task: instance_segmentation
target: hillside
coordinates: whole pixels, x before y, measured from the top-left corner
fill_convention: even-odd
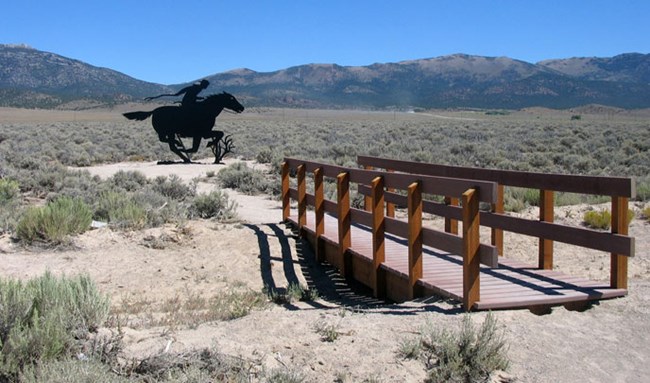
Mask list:
[[[272,72],[258,72],[248,69],[240,69],[205,76],[213,83],[207,92],[230,91],[248,106],[271,106],[321,108],[406,109],[415,108],[451,108],[462,107],[516,109],[538,106],[553,108],[567,108],[590,104],[599,104],[627,109],[650,107],[650,55],[629,53],[609,58],[574,58],[563,60],[548,60],[533,64],[505,57],[486,57],[461,54],[392,63],[377,63],[366,66],[342,66],[335,64],[306,64]],[[24,46],[0,45],[0,106],[63,108],[71,109],[105,103],[122,103],[181,88],[188,84],[163,85],[144,82],[107,68],[100,68],[75,60]]]
[[[170,91],[167,87],[138,80],[113,70],[93,66],[86,63],[47,52],[40,51],[23,45],[0,45],[0,105],[5,106],[32,107],[54,107],[73,101],[78,104],[83,101],[88,104],[123,103],[155,93]]]

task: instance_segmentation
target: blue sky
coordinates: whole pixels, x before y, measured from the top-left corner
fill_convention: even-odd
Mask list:
[[[1,7],[0,44],[27,44],[37,49],[52,52],[97,66],[110,68],[142,80],[166,84],[189,82],[205,76],[238,68],[267,72],[308,63],[336,63],[342,65],[368,65],[378,62],[393,62],[458,53],[487,56],[505,56],[534,63],[543,59],[593,56],[606,57],[629,52],[650,53],[650,1],[642,0],[581,1],[569,0],[510,0],[348,1],[331,0],[327,1],[168,0],[42,1],[6,1]]]

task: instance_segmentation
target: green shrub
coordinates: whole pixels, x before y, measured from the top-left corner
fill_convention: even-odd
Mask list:
[[[272,149],[268,148],[260,151],[255,158],[258,163],[271,163],[274,157],[274,154]]]
[[[585,224],[591,228],[600,229],[606,230],[610,228],[611,222],[611,213],[607,210],[590,210],[585,213],[583,219]]]
[[[518,212],[523,210],[529,206],[539,206],[540,191],[536,189],[532,189],[516,187],[506,187],[504,193],[504,209],[507,211],[511,211]]]
[[[57,359],[75,354],[80,348],[82,342],[106,320],[110,305],[109,299],[99,293],[95,285],[88,276],[66,277],[56,277],[47,271],[43,276],[30,280],[26,283],[10,279],[0,279],[0,381],[8,380],[12,381],[25,367],[37,365],[44,361]]]
[[[639,201],[649,201],[650,199],[650,177],[645,177],[643,178],[639,178],[637,181],[636,192],[636,200]]]
[[[12,180],[0,178],[0,206],[13,200],[17,198],[20,194],[20,190],[18,182]]]
[[[12,180],[0,178],[0,234],[7,232],[13,231],[22,212],[20,202],[20,191],[18,182]]]
[[[146,214],[146,227],[157,227],[166,223],[179,223],[183,221],[187,218],[187,208],[186,204],[163,195],[150,188],[144,190],[132,195],[134,202],[145,210]]]
[[[151,188],[155,191],[166,197],[176,200],[181,201],[185,200],[194,196],[196,192],[195,187],[186,185],[185,185],[178,175],[173,174],[168,177],[162,176],[156,177]]]
[[[113,227],[128,229],[140,229],[146,226],[147,222],[147,214],[144,208],[135,201],[132,196],[126,193],[109,191],[101,194],[96,204],[94,215],[96,220],[108,222]]]
[[[611,226],[611,214],[609,210],[603,209],[601,210],[590,210],[586,212],[583,217],[584,223],[588,226],[595,229],[608,230]],[[627,224],[630,224],[634,217],[634,212],[630,209],[628,209],[627,220]]]
[[[89,228],[92,221],[92,214],[91,210],[84,202],[79,199],[73,199],[69,197],[60,197],[43,207],[33,207],[27,210],[18,223],[16,230],[18,238],[27,242],[31,243],[36,241],[53,244],[60,244],[64,242],[69,235],[78,234],[83,232]]]
[[[67,359],[61,360],[44,361],[37,366],[27,368],[19,380],[24,383],[39,383],[43,382],[54,383],[87,383],[91,382],[114,383],[124,383],[135,382],[136,380],[118,375],[112,371],[110,366],[94,359],[87,360]]]
[[[459,331],[450,331],[446,329],[428,329],[422,343],[428,362],[428,375],[431,382],[471,382],[486,381],[492,371],[508,369],[509,361],[506,354],[507,346],[503,331],[499,330],[495,317],[489,312],[480,328],[476,329],[469,315],[464,315]]]
[[[269,187],[268,182],[262,172],[250,168],[243,162],[237,162],[221,170],[218,174],[219,181],[222,187],[234,189],[241,192],[249,195],[253,195],[265,192]]]
[[[230,220],[236,217],[237,202],[229,200],[228,194],[218,191],[214,191],[208,194],[200,194],[193,199],[190,208],[190,214],[202,218],[214,218],[218,220]]]
[[[125,171],[121,170],[117,172],[107,180],[108,184],[123,190],[128,191],[135,191],[139,190],[145,186],[148,182],[147,178],[143,173],[136,171]]]

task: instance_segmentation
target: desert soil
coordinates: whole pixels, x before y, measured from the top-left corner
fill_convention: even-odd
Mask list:
[[[215,345],[221,352],[257,361],[267,368],[289,368],[300,371],[309,382],[331,382],[342,378],[352,382],[374,378],[384,382],[422,382],[426,376],[423,361],[401,359],[396,352],[403,341],[416,338],[425,325],[455,328],[464,314],[456,303],[434,299],[420,300],[398,304],[379,304],[341,282],[332,270],[313,263],[310,250],[281,223],[280,203],[263,196],[248,196],[227,190],[239,205],[239,221],[225,224],[207,220],[193,220],[181,227],[171,226],[134,232],[114,231],[108,228],[95,229],[77,237],[72,248],[45,250],[23,248],[6,237],[0,238],[0,277],[28,278],[40,275],[47,270],[68,275],[87,273],[95,280],[101,290],[109,295],[116,312],[128,304],[158,307],[173,297],[211,296],[233,285],[245,286],[260,292],[265,285],[284,287],[293,282],[314,286],[323,297],[313,302],[301,302],[284,306],[273,305],[236,320],[204,323],[195,328],[138,325],[138,318],[130,318],[125,329],[126,357],[142,358],[165,350],[178,351]],[[508,310],[495,313],[509,343],[510,370],[501,377],[524,382],[646,382],[650,373],[650,225],[637,218],[629,228],[637,243],[636,257],[630,260],[629,294],[626,298],[603,301],[582,312],[555,308],[547,315],[536,315],[526,310]],[[609,254],[589,253],[556,243],[557,267],[562,271],[601,280],[609,280]],[[84,168],[101,177],[107,177],[119,170],[138,170],[150,177],[175,174],[187,181],[219,170],[223,165],[206,164],[157,166],[153,163],[120,163]],[[506,236],[506,254],[533,262],[536,256],[536,239]],[[579,221],[586,206],[558,208],[556,220]],[[324,342],[315,329],[318,323],[335,326],[341,335],[333,342]],[[198,192],[207,192],[217,187],[214,183],[198,182]],[[482,323],[487,313],[472,313],[474,323]],[[522,214],[536,214],[532,209]]]

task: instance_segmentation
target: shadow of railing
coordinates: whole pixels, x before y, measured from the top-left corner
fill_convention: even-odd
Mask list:
[[[344,278],[337,269],[327,263],[318,263],[314,253],[308,241],[297,236],[295,232],[290,232],[280,224],[272,223],[268,224],[244,224],[244,226],[254,232],[257,238],[260,252],[260,275],[265,288],[269,291],[273,291],[281,294],[286,292],[285,282],[276,281],[273,272],[272,261],[282,262],[282,269],[287,284],[300,284],[300,279],[296,270],[296,266],[305,281],[308,289],[317,291],[320,298],[330,303],[356,311],[361,311],[378,308],[378,312],[402,315],[416,314],[418,312],[437,312],[447,314],[457,314],[462,312],[461,307],[443,308],[438,305],[444,299],[433,297],[414,301],[415,305],[398,305],[378,299],[373,297],[372,289],[354,280]],[[270,237],[275,237],[280,245],[280,256],[272,254],[270,243]],[[314,301],[304,301],[314,308],[327,309],[333,308]],[[295,240],[296,258],[294,258],[290,241]],[[301,309],[293,304],[284,304],[289,309],[296,310]],[[265,227],[270,229],[272,234],[264,230]]]

